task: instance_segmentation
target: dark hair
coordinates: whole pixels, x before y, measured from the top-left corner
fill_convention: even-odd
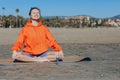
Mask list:
[[[34,9],[37,9],[40,13],[40,9],[37,7],[32,7],[29,12],[29,17],[31,15],[31,11]]]

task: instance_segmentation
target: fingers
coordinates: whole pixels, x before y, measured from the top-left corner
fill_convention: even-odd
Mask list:
[[[64,55],[63,51],[59,51],[58,53],[57,51],[57,57],[60,57],[62,60],[64,57]]]
[[[17,55],[17,53],[18,52],[14,51],[12,53],[12,59],[16,59]]]
[[[16,59],[21,53],[22,52],[18,52],[14,51],[12,53],[12,59]]]

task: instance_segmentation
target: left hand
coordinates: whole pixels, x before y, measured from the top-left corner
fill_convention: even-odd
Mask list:
[[[12,51],[12,59],[16,59],[16,58],[18,54],[18,52],[14,51]]]
[[[57,57],[61,58],[62,60],[64,58],[64,54],[62,50],[58,52],[57,53]]]

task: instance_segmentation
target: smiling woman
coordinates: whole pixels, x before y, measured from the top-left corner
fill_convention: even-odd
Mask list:
[[[48,26],[43,25],[42,22],[39,21],[40,15],[40,9],[36,7],[32,7],[30,10],[29,14],[30,18],[30,19],[22,29],[19,34],[18,38],[12,48],[13,54],[12,53],[12,57],[16,62],[16,60],[28,62],[31,61],[38,61],[42,62],[51,61],[55,61],[58,56],[61,59],[63,59],[64,55],[62,51],[62,48],[57,42],[47,27]],[[50,47],[54,49],[54,51],[50,52],[48,50],[49,46]],[[22,47],[23,44],[23,48],[21,53],[20,51]]]
[[[31,19],[38,20],[40,17],[40,9],[36,7],[34,7],[30,9],[29,15]]]

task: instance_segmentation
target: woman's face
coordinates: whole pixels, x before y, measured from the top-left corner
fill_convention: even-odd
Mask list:
[[[34,9],[31,11],[30,18],[34,20],[38,20],[40,18],[40,14],[39,10],[35,9]]]

